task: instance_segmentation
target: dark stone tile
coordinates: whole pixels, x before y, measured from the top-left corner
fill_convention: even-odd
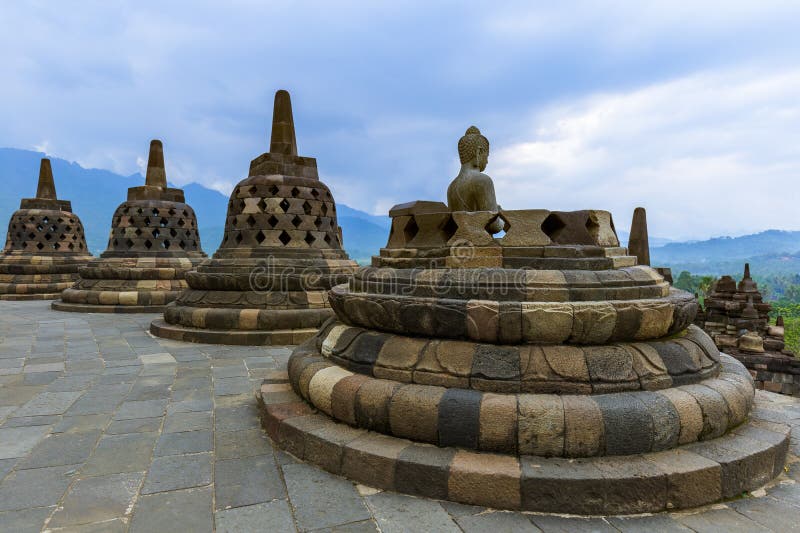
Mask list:
[[[439,403],[438,429],[439,445],[446,447],[460,447],[477,449],[479,432],[480,406],[483,395],[478,391],[462,389],[447,389]]]
[[[278,499],[270,502],[218,511],[215,513],[216,533],[238,533],[244,531],[262,531],[289,532],[295,529],[291,511],[287,501],[283,499]]]
[[[209,429],[199,431],[191,431],[176,433],[163,433],[156,444],[155,452],[155,456],[179,455],[183,454],[205,452],[209,452],[213,451],[212,433]]]
[[[75,470],[75,465],[52,467],[11,472],[0,484],[0,511],[15,510],[56,505],[72,481]]]
[[[216,509],[224,509],[228,507],[238,507],[265,502],[286,497],[286,491],[273,457],[269,455],[257,456],[216,461],[215,466]]]
[[[141,495],[133,511],[133,516],[130,529],[131,533],[147,533],[165,530],[165,526],[170,525],[175,532],[179,524],[180,530],[195,533],[212,532],[213,528],[212,501],[212,489],[208,487]]]
[[[148,494],[209,485],[212,480],[212,453],[200,453],[189,455],[176,455],[154,458],[151,464],[141,494]]]
[[[124,517],[135,498],[143,478],[143,473],[126,473],[80,479],[74,483],[58,509],[47,526],[55,528],[105,521]]]

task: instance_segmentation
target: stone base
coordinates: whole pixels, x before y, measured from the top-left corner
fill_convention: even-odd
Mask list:
[[[151,323],[150,332],[154,335],[173,340],[209,344],[220,344],[249,346],[270,345],[294,345],[302,343],[317,333],[317,328],[289,330],[276,330],[272,331],[258,330],[229,330],[196,328],[175,324],[170,324],[162,319],[156,319]]]
[[[163,313],[165,305],[134,306],[120,305],[98,305],[92,304],[70,303],[60,300],[56,300],[51,304],[51,308],[58,311],[88,313],[124,313],[128,314],[137,313]]]
[[[0,301],[22,301],[45,300],[56,300],[60,298],[61,292],[56,292],[54,293],[50,293],[8,294],[0,294]]]
[[[750,420],[723,437],[679,447],[673,450],[636,455],[572,459],[478,453],[451,447],[438,447],[380,434],[339,423],[315,410],[293,393],[286,373],[276,371],[272,379],[266,380],[256,395],[264,428],[277,445],[297,457],[333,473],[369,486],[419,496],[502,509],[586,515],[647,513],[695,507],[735,497],[760,487],[781,473],[787,457],[790,427],[760,418],[758,406],[764,401],[758,397]]]

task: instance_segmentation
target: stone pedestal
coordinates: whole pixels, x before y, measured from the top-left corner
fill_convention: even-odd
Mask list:
[[[87,247],[82,223],[77,215],[72,213],[71,202],[57,199],[50,161],[42,158],[37,193],[35,198],[22,199],[19,210],[13,213],[9,222],[6,244],[0,256],[0,300],[56,299],[64,289],[72,285],[78,277],[78,269],[92,259]]]
[[[152,322],[151,333],[162,337],[195,342],[250,345],[275,344],[297,344],[315,333],[321,324],[333,315],[326,292],[333,286],[347,281],[357,265],[349,259],[342,247],[341,231],[337,223],[335,203],[328,187],[319,180],[315,158],[298,157],[289,94],[280,90],[276,95],[270,151],[252,161],[249,176],[235,187],[229,202],[223,241],[214,256],[187,275],[188,288],[164,311],[164,318]]]
[[[145,186],[129,188],[127,201],[121,204],[114,212],[107,250],[99,257],[80,269],[80,278],[74,285],[63,292],[60,300],[53,303],[52,308],[62,311],[120,313],[159,312],[186,287],[185,275],[207,256],[202,250],[195,212],[186,203],[181,189],[167,187],[162,142],[154,139],[151,143]]]

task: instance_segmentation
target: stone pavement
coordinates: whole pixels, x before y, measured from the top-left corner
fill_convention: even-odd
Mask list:
[[[633,517],[579,518],[493,511],[477,507],[414,498],[359,486],[302,463],[272,447],[260,427],[253,393],[267,372],[284,366],[290,352],[289,348],[216,346],[182,343],[152,337],[146,330],[155,315],[84,315],[51,311],[48,302],[0,302],[0,531],[21,532],[47,530],[68,532],[121,531],[296,531],[468,531],[791,531],[800,530],[800,463],[790,463],[785,475],[766,489],[728,503],[689,512]],[[760,392],[770,402],[764,416],[794,425],[791,454],[800,455],[800,401]]]

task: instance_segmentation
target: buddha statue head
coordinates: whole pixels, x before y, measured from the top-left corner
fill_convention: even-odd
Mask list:
[[[481,134],[480,130],[474,126],[470,126],[458,142],[458,151],[461,164],[472,166],[482,172],[486,167],[488,163],[489,147],[489,142],[487,138]]]

